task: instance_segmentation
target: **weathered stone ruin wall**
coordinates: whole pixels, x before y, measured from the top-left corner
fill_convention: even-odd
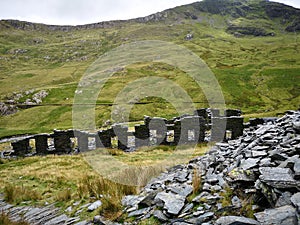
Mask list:
[[[77,143],[76,151],[85,151],[92,148],[112,148],[112,139],[117,140],[117,147],[122,150],[126,151],[130,151],[143,146],[169,145],[169,146],[201,143],[205,142],[207,137],[206,133],[210,133],[210,141],[221,141],[228,138],[225,131],[230,131],[231,135],[230,139],[235,139],[242,135],[244,127],[243,122],[243,117],[241,117],[241,111],[237,110],[226,110],[222,116],[218,109],[199,109],[194,112],[194,115],[185,115],[168,120],[161,118],[153,118],[145,116],[144,120],[144,124],[135,126],[133,131],[129,131],[128,127],[121,124],[114,124],[111,128],[93,133],[75,130],[56,130],[51,134],[40,134],[24,138],[13,142],[12,145],[15,155],[25,155],[30,153],[32,149],[30,145],[30,140],[34,140],[35,144],[36,153],[41,155],[46,154],[67,154],[74,151],[74,142]],[[89,146],[91,138],[93,141],[93,147]]]

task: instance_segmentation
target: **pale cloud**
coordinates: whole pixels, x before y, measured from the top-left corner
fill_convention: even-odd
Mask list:
[[[114,0],[25,0],[0,0],[0,19],[15,19],[33,22],[39,22],[48,24],[67,25],[65,24],[72,25],[92,23],[111,20],[121,20],[145,16],[170,8],[180,5],[188,4],[196,1],[194,0]],[[280,2],[300,8],[300,0],[280,0]]]

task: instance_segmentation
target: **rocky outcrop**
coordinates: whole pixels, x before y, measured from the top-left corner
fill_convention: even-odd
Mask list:
[[[295,32],[300,31],[300,15],[299,18],[297,20],[293,21],[293,23],[285,29],[287,30],[285,31],[290,32]]]
[[[264,225],[277,224],[284,224],[295,225],[299,224],[300,202],[299,156],[300,152],[300,135],[298,131],[292,123],[300,118],[300,111],[288,111],[285,116],[267,124],[259,125],[255,128],[245,129],[243,136],[236,140],[232,140],[227,143],[218,143],[205,155],[192,160],[186,165],[179,165],[170,169],[148,183],[138,196],[126,196],[123,200],[123,204],[129,217],[133,217],[137,220],[142,220],[152,217],[156,218],[163,224],[217,224],[221,225],[238,224],[260,224]],[[198,173],[198,187],[196,178]]]
[[[227,32],[233,34],[238,37],[240,37],[244,35],[259,36],[273,36],[276,34],[273,32],[269,32],[264,29],[259,27],[243,26],[230,26],[227,28]]]
[[[0,116],[5,116],[13,114],[17,112],[18,110],[17,106],[9,104],[6,104],[2,102],[0,102]]]

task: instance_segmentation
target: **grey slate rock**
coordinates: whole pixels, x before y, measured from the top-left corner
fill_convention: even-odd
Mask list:
[[[140,201],[141,200],[137,200],[138,203],[139,201],[138,205],[142,205],[151,206],[153,204],[154,200],[155,197],[158,192],[156,191],[154,191],[150,193],[146,196]]]
[[[300,160],[299,160],[295,161],[295,163],[293,169],[295,173],[295,179],[300,179]]]
[[[240,168],[236,168],[233,170],[228,174],[231,179],[233,179],[233,181],[238,182],[238,181],[249,182],[255,181],[256,177],[255,179],[254,173],[249,170],[244,170]]]
[[[189,196],[193,191],[193,187],[191,185],[183,184],[176,185],[178,184],[174,185],[173,185],[168,189],[174,193],[182,196],[185,197]]]
[[[104,224],[100,215],[98,215],[94,217],[93,220],[93,224],[96,225],[105,225],[105,222]]]
[[[162,192],[161,192],[156,195],[155,200],[157,202],[161,202],[163,203],[164,209],[166,209],[168,213],[174,215],[178,215],[180,211],[181,211],[185,204],[185,197],[181,196],[177,194]]]
[[[216,221],[216,225],[260,225],[256,220],[244,217],[234,216],[223,216],[225,217],[221,217]]]
[[[261,174],[259,178],[264,182],[273,187],[278,188],[282,188],[297,187],[297,186],[299,183],[293,178],[291,170],[287,168],[283,168],[265,167],[261,167],[263,168],[259,168],[259,170]]]
[[[153,214],[153,216],[159,220],[159,221],[164,222],[168,221],[168,218],[162,213],[163,212],[159,210],[155,210]]]
[[[86,225],[90,224],[90,223],[86,221],[83,221],[79,222],[73,225]]]
[[[130,195],[125,196],[122,200],[122,205],[125,206],[134,206],[139,204],[144,197],[142,196]]]
[[[102,206],[102,202],[99,200],[93,203],[88,207],[88,211],[90,212],[95,210]]]
[[[194,206],[194,205],[195,204],[191,203],[187,205],[183,208],[182,213],[186,213],[192,210]]]
[[[68,219],[68,217],[64,214],[59,216],[57,217],[56,217],[49,221],[44,224],[45,225],[61,225],[65,224],[65,223]]]
[[[290,198],[292,199],[290,199],[292,203],[297,209],[300,214],[300,192],[299,192],[295,194]]]
[[[253,150],[252,153],[252,157],[254,158],[267,156],[268,155],[266,151],[257,151]]]
[[[242,205],[242,203],[240,199],[236,196],[235,196],[231,199],[232,205],[236,208],[240,208]]]
[[[258,222],[262,225],[297,225],[296,210],[291,206],[283,206],[278,208],[272,209],[266,209],[265,211],[257,213],[254,214]]]
[[[257,167],[260,160],[260,159],[249,158],[249,159],[244,160],[244,158],[241,162],[240,167],[244,170],[248,170],[254,168],[252,167]]]
[[[291,198],[292,194],[289,192],[284,192],[278,199],[276,203],[275,207],[279,207],[287,205],[291,205]]]
[[[151,209],[152,208],[146,208],[138,210],[132,212],[128,214],[128,217],[136,217],[144,215],[148,213]]]
[[[208,212],[198,217],[196,221],[196,224],[200,224],[199,225],[203,223],[204,222],[206,222],[211,219],[214,215],[214,213],[212,212]]]

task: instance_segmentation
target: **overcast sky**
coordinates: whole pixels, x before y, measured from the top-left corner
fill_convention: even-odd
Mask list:
[[[99,22],[103,21],[123,19],[127,19],[145,16],[177,6],[191,3],[198,0],[0,0],[0,19],[16,19],[26,21],[60,25],[75,25]],[[295,7],[300,8],[300,0],[276,0],[277,2],[281,2]]]

